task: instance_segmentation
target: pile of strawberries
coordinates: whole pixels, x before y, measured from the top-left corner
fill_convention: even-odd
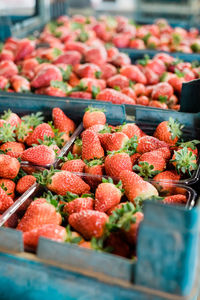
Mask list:
[[[28,199],[29,206],[22,206],[19,211],[10,218],[6,225],[10,227],[14,227],[23,232],[24,244],[27,250],[36,251],[40,235],[58,242],[66,242],[77,244],[81,247],[102,251],[110,252],[114,254],[129,258],[135,257],[136,253],[137,234],[139,226],[144,217],[143,212],[143,204],[146,198],[168,204],[184,205],[187,201],[187,190],[174,184],[178,180],[190,176],[197,168],[198,151],[196,145],[200,142],[196,140],[183,142],[181,138],[183,126],[173,119],[161,122],[157,127],[153,136],[148,135],[134,123],[129,123],[118,126],[113,126],[106,124],[106,117],[104,112],[98,109],[89,107],[83,117],[84,130],[79,138],[75,142],[66,157],[61,157],[60,170],[52,167],[48,170],[29,175],[48,191],[44,193],[40,191],[35,199]],[[18,219],[14,226],[10,223],[13,217]],[[53,111],[53,119],[55,123],[55,113],[56,107]],[[154,181],[145,180],[153,177]],[[62,120],[55,125],[62,124]]]
[[[101,27],[104,21],[97,22],[95,19],[76,16],[70,19],[64,15],[57,20],[46,25],[43,31],[38,38],[27,38],[20,40],[13,38],[9,38],[2,47],[0,55],[0,89],[9,92],[18,92],[42,94],[53,96],[91,99],[95,99],[99,101],[107,101],[117,104],[141,105],[169,109],[180,110],[180,96],[183,82],[187,82],[199,78],[200,70],[198,63],[183,62],[165,53],[160,53],[156,55],[151,59],[147,56],[132,64],[130,58],[126,54],[119,51],[115,46],[122,46],[119,42],[119,37],[126,33],[118,33],[113,38],[113,44],[105,44],[104,40],[101,36]],[[123,31],[123,27],[120,18],[112,21]],[[147,29],[152,27],[144,27],[142,31],[146,32]],[[128,27],[133,29],[136,27],[129,24]],[[106,18],[107,22],[112,19]],[[123,36],[122,42],[126,41]]]
[[[35,114],[26,115],[21,118],[15,113],[9,110],[0,117],[0,195],[0,213],[2,213],[14,203],[14,201],[36,182],[36,178],[30,174],[36,171],[36,166],[40,167],[53,164],[59,154],[61,147],[69,140],[71,135],[75,129],[75,123],[69,118],[68,118],[60,108],[54,108],[52,114],[53,122],[45,123],[43,115],[39,112]]]

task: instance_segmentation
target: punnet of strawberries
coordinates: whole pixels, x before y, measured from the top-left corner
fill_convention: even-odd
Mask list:
[[[85,248],[108,252],[127,258],[135,257],[138,232],[139,227],[144,218],[143,205],[146,199],[170,205],[186,205],[190,199],[186,188],[175,184],[180,179],[191,175],[197,168],[198,151],[196,146],[200,141],[181,141],[183,125],[172,119],[160,123],[155,130],[154,136],[150,136],[134,123],[129,123],[117,126],[106,125],[106,116],[104,111],[93,107],[88,107],[83,117],[84,130],[60,164],[60,169],[51,168],[31,175],[45,190],[41,189],[33,200],[32,196],[9,220],[5,225],[22,231],[25,249],[35,251],[41,236],[55,241],[72,243]],[[15,218],[15,224],[10,224],[11,218]]]
[[[141,105],[167,109],[180,110],[180,95],[183,83],[199,78],[200,70],[198,62],[191,63],[182,61],[165,53],[158,53],[151,59],[147,56],[132,64],[128,55],[119,51],[117,47],[127,47],[129,43],[134,43],[134,37],[141,36],[137,40],[143,43],[143,39],[152,46],[156,40],[161,41],[161,36],[173,46],[180,40],[180,47],[185,48],[187,43],[199,35],[193,29],[189,32],[179,28],[173,29],[168,25],[158,24],[142,26],[136,28],[134,24],[129,24],[127,19],[120,17],[113,18],[109,17],[101,17],[99,21],[92,17],[87,18],[80,16],[69,17],[63,16],[46,25],[42,33],[37,38],[31,37],[20,39],[10,38],[2,45],[0,55],[0,89],[4,91],[15,92],[33,93],[52,96],[91,99],[95,99],[99,101],[107,101],[117,104]],[[106,28],[106,36],[102,32],[102,26]],[[168,43],[163,47],[159,50],[166,50]]]

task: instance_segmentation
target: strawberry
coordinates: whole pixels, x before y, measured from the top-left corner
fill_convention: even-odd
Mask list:
[[[97,187],[98,184],[101,183],[101,179],[103,174],[104,168],[104,166],[103,159],[94,159],[96,160],[87,161],[85,160],[86,165],[85,166],[84,172],[87,174],[91,175],[92,176],[87,176],[85,177],[85,181],[93,188]],[[100,177],[95,177],[95,176],[99,176]]]
[[[93,126],[89,127],[90,131],[92,131],[96,133],[99,133],[101,131],[105,131],[103,130],[107,129],[107,125],[97,124],[95,125],[91,125]],[[98,135],[100,138],[100,134]],[[84,132],[83,130],[82,134]]]
[[[96,78],[96,72],[101,72],[101,71],[100,67],[95,64],[91,63],[84,63],[86,64],[82,64],[77,67],[75,71],[79,77],[84,78],[82,77]]]
[[[131,39],[129,45],[130,48],[139,49],[145,49],[145,44],[143,40],[137,39]]]
[[[140,158],[141,154],[137,153],[135,153],[130,156],[131,160],[133,166],[138,163],[138,159]]]
[[[66,171],[60,171],[52,169],[49,171],[44,171],[43,174],[34,174],[38,182],[43,185],[47,187],[50,191],[55,192],[55,193],[61,195],[65,195],[67,191],[68,192],[75,193],[79,195],[87,193],[91,190],[90,189],[89,185],[84,182],[80,177],[70,172]]]
[[[83,117],[83,125],[85,129],[86,129],[94,125],[105,125],[106,123],[106,117],[103,110],[89,106],[86,110],[86,111]]]
[[[143,153],[151,151],[156,150],[163,147],[169,147],[168,144],[163,141],[161,141],[154,137],[150,136],[142,136],[138,141],[137,152],[143,154]]]
[[[128,170],[131,171],[132,169],[132,164],[130,156],[126,153],[125,152],[117,153],[118,152],[114,153],[107,156],[105,160],[105,170],[107,175],[113,177],[119,178],[120,173],[124,170]]]
[[[77,155],[80,156],[82,152],[82,140],[78,138],[77,137],[73,145],[72,152],[73,155]]]
[[[15,92],[21,92],[21,93],[30,91],[30,84],[28,80],[22,76],[16,75],[15,75],[11,77],[10,82],[11,83],[13,88]]]
[[[97,133],[93,132],[88,129],[83,133],[82,138],[82,159],[85,160],[91,160],[97,158],[102,158],[104,155],[104,151],[100,143]]]
[[[111,77],[107,80],[107,85],[112,88],[119,87],[119,89],[121,89],[129,87],[129,81],[127,77],[126,77],[122,75],[119,74],[115,75]]]
[[[66,238],[66,232],[65,228],[56,224],[44,224],[40,226],[38,226],[38,227],[23,233],[24,248],[25,247],[26,249],[26,247],[36,250],[39,240],[40,237],[44,237],[48,239],[50,239],[57,242],[64,242]]]
[[[103,233],[106,221],[108,220],[108,216],[103,212],[96,211],[90,210],[84,210],[78,213],[75,213],[69,216],[69,224],[77,231],[82,235],[88,240],[89,240],[93,237],[100,238],[103,234]]]
[[[82,42],[74,41],[68,41],[65,43],[65,47],[64,50],[75,50],[82,54],[83,55],[84,55],[87,49],[87,45],[83,44]]]
[[[1,119],[0,120],[0,142],[3,143],[10,142],[14,142],[15,140],[16,135],[15,132],[15,127],[10,125],[10,124],[5,121]]]
[[[83,173],[85,167],[85,163],[77,156],[75,154],[75,156],[70,152],[69,152],[66,158],[66,160],[62,165],[61,170],[69,171],[70,172],[74,172]]]
[[[185,195],[179,194],[175,194],[177,195],[168,196],[164,198],[163,202],[166,204],[185,204],[187,201],[187,199]]]
[[[141,96],[136,99],[136,104],[139,105],[148,106],[149,104],[149,98],[145,96]]]
[[[1,186],[0,189],[0,212],[3,213],[5,211],[14,203],[12,198],[8,195],[7,194]]]
[[[15,127],[19,124],[21,123],[21,121],[20,117],[16,114],[14,113],[9,109],[8,111],[4,111],[4,113],[1,117],[1,119],[5,120],[6,122],[12,126],[16,126]]]
[[[17,74],[18,74],[18,70],[17,66],[11,61],[9,60],[5,60],[0,62],[0,76],[5,76],[3,77],[9,78]]]
[[[128,136],[129,139],[135,136],[138,138],[140,138],[145,135],[143,131],[134,123],[127,123],[123,125],[122,125],[117,128],[120,132],[121,131]]]
[[[13,199],[15,195],[15,185],[14,181],[13,181],[9,179],[6,179],[2,178],[4,179],[0,179],[0,186],[7,194],[8,195]]]
[[[18,180],[16,187],[16,191],[20,194],[22,194],[28,190],[36,181],[36,178],[34,176],[30,175],[26,175],[24,176]]]
[[[116,151],[122,149],[120,148],[124,148],[129,140],[129,139],[125,133],[121,132],[115,132],[115,133],[108,135],[106,141],[104,141],[104,148],[108,151]]]
[[[54,150],[49,147],[45,145],[37,145],[39,146],[32,147],[26,150],[22,153],[21,158],[23,161],[27,161],[34,164],[43,166],[46,165],[54,163],[55,159],[55,154]]]
[[[133,88],[134,88],[135,93],[137,97],[140,96],[147,94],[146,93],[146,89],[145,85],[140,83],[136,83]]]
[[[177,121],[170,117],[169,120],[170,121],[164,121],[159,124],[156,129],[154,133],[154,137],[158,138],[160,141],[164,141],[165,142],[171,146],[175,145],[178,141],[182,134],[182,129],[184,126],[182,125]]]
[[[130,253],[130,249],[128,245],[123,239],[119,233],[113,233],[115,232],[111,233],[106,241],[106,246],[112,249],[111,253],[122,257],[129,257]]]
[[[84,243],[84,239],[80,236],[80,234],[75,231],[71,231],[70,226],[71,225],[67,225],[66,230],[67,236],[65,240],[65,242],[73,244],[77,244],[80,245]]]
[[[142,83],[142,84],[146,84],[147,82],[145,75],[143,74],[137,66],[131,65],[127,65],[129,66],[123,66],[120,70],[120,74],[125,76],[129,79],[135,82]]]
[[[15,61],[19,61],[24,59],[24,58],[32,53],[34,49],[34,43],[35,45],[34,41],[32,41],[26,38],[25,38],[21,40],[17,43],[17,45],[15,53]]]
[[[107,213],[106,211],[107,215],[110,215],[108,216],[112,215],[113,212],[118,209],[122,208],[124,204],[129,203],[127,202],[122,202],[112,207],[108,210],[107,209]]]
[[[29,79],[30,80],[32,80],[35,74],[34,70],[39,64],[37,60],[38,59],[32,58],[28,58],[30,59],[25,59],[22,64],[22,75]]]
[[[52,80],[62,81],[62,74],[59,68],[53,65],[48,64],[43,67],[37,72],[35,76],[31,82],[31,86],[35,88],[45,87],[49,86]]]
[[[200,143],[200,141],[196,140],[190,140],[192,141],[184,142],[178,142],[178,149],[183,149],[181,148],[187,147],[189,151],[193,152],[194,155],[198,156],[198,150],[196,146],[196,145]]]
[[[95,195],[95,210],[105,212],[112,207],[120,203],[120,202],[122,195],[120,188],[121,182],[120,184],[120,181],[118,185],[113,184],[113,181],[110,177],[108,180],[104,179],[101,181],[104,183],[99,184],[96,190]]]
[[[43,124],[38,125],[34,130],[26,139],[26,144],[30,146],[34,144],[39,144],[39,140],[44,141],[44,138],[47,137],[54,137],[54,133],[50,125],[46,123],[41,123]]]
[[[105,80],[106,80],[113,76],[117,74],[117,70],[116,67],[111,64],[107,63],[102,66],[101,67],[102,75],[101,73],[101,78]]]
[[[0,154],[0,177],[3,178],[10,179],[14,179],[18,174],[20,167],[20,165],[19,161],[15,158],[8,155]]]
[[[197,160],[196,155],[194,155],[192,151],[188,150],[187,146],[186,148],[185,146],[184,148],[177,151],[174,151],[174,153],[170,162],[174,165],[178,173],[187,174],[188,172],[191,176],[191,171],[196,170],[197,168]]]
[[[61,224],[62,219],[60,213],[57,212],[55,206],[47,202],[48,201],[44,198],[37,198],[36,200],[32,201],[21,220],[20,221],[17,227],[17,229],[22,231],[25,232],[32,230],[42,225],[47,224],[53,224],[57,225]]]
[[[24,144],[16,142],[7,142],[5,143],[0,146],[0,150],[4,151],[6,154],[12,157],[18,158],[22,153],[25,149],[25,148]]]
[[[184,81],[185,83],[185,79],[182,77],[178,77],[178,76],[174,74],[174,76],[170,76],[172,77],[168,80],[168,83],[172,86],[174,90],[180,94],[182,89],[182,85]]]
[[[71,51],[67,51],[63,54],[59,55],[53,62],[55,64],[59,64],[61,63],[70,65],[74,66],[75,65],[80,64],[81,58],[81,54],[77,51],[73,50]]]
[[[151,107],[154,107],[164,109],[168,109],[168,107],[166,103],[162,103],[159,101],[155,100],[151,100],[149,103],[150,108]]]
[[[122,89],[121,92],[134,100],[136,100],[136,94],[134,90],[130,87],[126,87]],[[137,103],[133,103],[133,105],[135,104]]]
[[[122,93],[118,91],[108,88],[107,88],[103,90],[96,96],[96,100],[102,101],[111,102],[115,104],[133,104],[135,103],[134,99],[133,99]]]
[[[158,196],[158,192],[154,186],[148,182],[145,181],[139,176],[135,173],[128,170],[123,170],[122,172],[121,170],[119,177],[122,182],[123,187],[125,191],[125,195],[126,195],[129,201],[134,202],[134,201],[137,197],[141,197],[143,200],[148,198],[154,195],[157,196]]]
[[[60,132],[71,133],[73,133],[75,129],[75,123],[69,118],[68,118],[60,108],[56,107],[57,108],[54,108],[52,112],[52,116],[55,128],[59,129]]]
[[[169,170],[162,172],[156,175],[153,179],[156,181],[176,181],[180,180],[180,175],[174,171],[167,171]]]
[[[68,215],[70,215],[74,213],[77,213],[83,210],[93,210],[94,204],[94,199],[86,195],[88,194],[84,194],[80,198],[79,196],[74,194],[75,197],[77,197],[73,199],[69,202],[64,205],[63,212]]]
[[[125,53],[118,53],[117,55],[112,58],[111,63],[118,67],[129,65],[131,64],[131,60],[127,54]],[[123,73],[122,75],[124,75]]]
[[[87,62],[94,63],[100,65],[102,65],[106,63],[107,59],[107,53],[104,47],[100,47],[98,48],[92,48],[88,49],[85,53],[85,59]]]
[[[135,223],[134,223],[130,225],[130,229],[125,233],[126,238],[129,244],[134,245],[136,245],[138,233],[139,227],[144,218],[144,214],[141,212],[139,211],[135,213],[134,216],[136,219]]]
[[[106,84],[105,80],[101,79],[87,78],[82,78],[77,86],[78,89],[80,86],[80,90],[84,89],[86,91],[92,93],[94,98],[95,98],[97,93],[101,90],[106,88]],[[76,89],[76,87],[72,90],[72,91]]]
[[[76,75],[75,73],[71,72],[70,77],[68,83],[69,81],[70,86],[75,87],[75,86],[79,85],[80,80],[79,79]]]
[[[145,178],[146,179],[154,176],[165,169],[166,165],[166,162],[162,155],[163,154],[159,151],[149,151],[151,152],[147,152],[141,155],[138,161],[138,165],[135,165],[133,168],[134,171],[139,171],[139,175]]]
[[[8,85],[9,87],[9,83],[8,79],[3,76],[0,76],[0,89],[2,90],[7,89]]]
[[[89,100],[92,99],[92,94],[88,92],[81,91],[71,92],[71,90],[69,94],[68,92],[68,97],[72,98],[76,98],[77,100],[77,98]]]

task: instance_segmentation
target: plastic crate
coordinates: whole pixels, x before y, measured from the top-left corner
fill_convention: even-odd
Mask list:
[[[128,260],[112,256],[112,260],[109,254],[98,253],[85,249],[74,248],[70,245],[63,245],[45,239],[41,239],[37,256],[23,253],[23,248],[21,232],[5,228],[0,230],[0,247],[2,251],[0,255],[1,270],[0,275],[0,298],[10,300],[15,296],[24,297],[31,300],[40,298],[47,299],[82,299],[92,300],[98,297],[105,300],[126,299],[144,300],[149,299],[155,300],[168,299],[178,300],[185,299],[195,300],[197,296],[199,283],[198,272],[200,209],[198,205],[190,210],[180,207],[165,206],[152,202],[145,202],[145,219],[139,231],[138,248],[138,259],[134,263]],[[31,102],[25,96],[20,99],[13,100],[8,98],[0,101],[2,110],[10,108],[17,112],[33,110],[44,110],[47,116],[55,105],[53,97],[46,101],[33,97]],[[57,100],[56,105],[62,109],[71,117],[78,121],[84,113],[84,108],[88,105],[88,101],[69,101]],[[100,104],[107,107],[110,118],[109,122],[115,124],[125,121],[126,117],[123,106],[117,106],[106,103]],[[184,116],[188,123],[192,126],[197,123],[198,115],[176,113],[179,117]],[[167,118],[166,112],[157,113],[152,111],[152,116],[147,109],[148,119],[160,116]],[[145,109],[140,110],[136,109],[135,117],[139,120],[143,119]],[[99,103],[90,101],[90,104],[100,105]],[[48,258],[46,249],[50,249]],[[90,260],[90,269],[86,267]],[[108,273],[104,275],[103,269]],[[62,253],[65,261],[62,261]],[[11,251],[11,254],[5,253]]]

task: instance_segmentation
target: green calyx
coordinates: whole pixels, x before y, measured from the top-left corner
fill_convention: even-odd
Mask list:
[[[52,183],[52,176],[56,174],[57,172],[61,172],[61,170],[57,170],[52,167],[51,166],[50,170],[44,170],[43,172],[39,173],[33,173],[33,175],[36,179],[37,183],[38,183],[43,186],[47,186],[47,185]]]
[[[76,86],[70,89],[67,93],[69,96],[72,92],[87,91],[88,87],[82,82],[80,82],[79,85]]]
[[[162,103],[166,103],[168,98],[167,97],[167,96],[160,95],[158,98],[158,102],[159,101]]]
[[[76,146],[82,147],[82,139],[78,138],[77,137],[74,143]]]
[[[175,45],[179,45],[182,40],[182,36],[181,35],[177,33],[173,33],[172,36],[172,43]]]
[[[96,99],[96,97],[100,92],[100,87],[94,86],[93,84],[92,89],[92,98]]]
[[[146,198],[144,198],[139,196],[134,199],[134,204],[135,202],[136,207],[142,209],[143,207],[144,200],[145,202],[146,200],[153,201],[163,201],[164,199],[164,197],[160,197],[160,196],[153,195],[153,196]]]
[[[125,150],[123,151],[129,154],[129,156],[130,156],[136,153],[136,151],[138,144],[138,139],[136,135],[133,136],[135,137],[130,138],[127,142],[125,146],[121,149]]]
[[[88,106],[85,110],[85,112],[89,111],[90,112],[105,112],[107,111],[103,108],[101,108],[90,106]]]
[[[88,33],[84,30],[82,30],[76,39],[76,41],[79,41],[83,43],[87,41],[89,37]]]
[[[102,75],[102,72],[100,71],[96,71],[95,74],[96,79],[100,79]]]
[[[62,92],[67,93],[69,90],[67,84],[65,82],[56,80],[52,80],[50,83],[51,87],[57,88],[61,90]]]
[[[66,161],[74,160],[79,159],[80,159],[80,155],[79,157],[77,154],[73,155],[70,150],[67,155],[64,159]]]
[[[109,220],[107,224],[106,222],[106,227],[109,232],[114,232],[118,231],[122,229],[126,231],[128,231],[130,228],[131,224],[134,224],[136,221],[134,214],[139,210],[130,202],[127,203],[122,205],[122,208],[121,208],[114,210],[112,214],[109,218]]]
[[[113,179],[110,177],[107,178],[107,179],[103,177],[102,179],[102,183],[110,183],[114,185],[115,185],[115,187],[119,189],[121,192],[122,193],[124,193],[124,190],[122,188],[122,181],[121,180],[116,184],[114,184]]]
[[[61,55],[62,54],[62,50],[61,50],[57,48],[53,48],[52,52],[54,59]]]
[[[26,115],[21,118],[28,127],[32,127],[35,128],[39,125],[43,123],[44,119],[44,117],[42,113],[43,112],[39,112],[35,113],[31,113],[30,115]]]
[[[141,165],[134,165],[133,168],[134,172],[135,171],[139,173],[137,174],[145,179],[151,178],[160,173],[160,171],[154,170],[154,166],[149,164],[149,163],[145,161],[141,161],[140,164]]]
[[[190,140],[192,141],[185,142],[181,142],[179,143],[178,141],[177,146],[178,146],[182,148],[187,147],[187,148],[191,148],[193,150],[197,149],[196,145],[200,144],[200,141],[198,140]]]
[[[196,156],[192,153],[194,152],[189,151],[187,147],[184,147],[183,149],[176,151],[174,151],[175,159],[170,160],[170,162],[175,162],[176,164],[176,169],[178,173],[182,173],[184,174],[189,173],[191,177],[191,171],[192,171],[197,169],[197,165],[195,161],[196,161]]]
[[[16,136],[15,131],[15,126],[11,126],[10,124],[6,123],[5,122],[1,128],[0,126],[0,139],[1,143],[10,142],[15,141]]]
[[[16,131],[17,138],[21,140],[22,138],[22,140],[29,135],[30,132],[31,134],[32,130],[31,126],[27,124],[23,121],[21,123],[17,125],[16,129],[15,133]]]
[[[61,195],[57,195],[53,194],[49,191],[44,193],[43,192],[42,198],[46,199],[47,202],[52,205],[56,208],[56,211],[60,212],[59,202],[63,200],[63,197]]]
[[[106,247],[105,244],[105,242],[108,237],[108,236],[109,235],[105,234],[100,238],[98,238],[92,237],[91,242],[91,246],[93,250],[103,252],[107,252],[109,253],[113,251],[113,248],[109,246]]]
[[[160,76],[159,81],[161,82],[165,82],[167,78],[168,73],[166,72],[165,72]]]
[[[102,158],[100,159],[95,159],[90,161],[84,160],[85,164],[90,167],[97,166],[98,165],[102,165],[104,163],[104,159]]]
[[[63,80],[64,82],[65,80],[65,82],[69,80],[72,72],[72,65],[68,65],[66,69],[65,70],[61,68],[59,68],[62,74]]]
[[[143,66],[146,66],[148,63],[150,59],[149,55],[146,54],[146,56],[145,54],[143,59],[141,59],[137,60],[137,63]]]
[[[9,108],[8,111],[4,111],[4,113],[1,117],[1,119],[6,120],[11,116],[12,112]]]
[[[171,138],[173,141],[176,137],[179,138],[181,137],[183,133],[182,130],[184,127],[185,126],[181,124],[176,120],[174,120],[174,119],[170,117],[168,123],[168,128],[171,134]]]
[[[174,73],[178,76],[176,77],[182,78],[180,77],[184,77],[185,73],[184,75],[184,72],[182,72],[178,69],[176,67]]]
[[[105,124],[103,129],[98,132],[99,133],[103,134],[106,133],[111,133],[112,132],[112,128],[107,124]]]
[[[66,195],[62,197],[62,200],[66,202],[70,202],[78,198],[87,198],[89,197],[94,199],[94,195],[93,193],[87,194],[83,194],[80,196],[76,194],[72,193],[68,191],[67,191]]]
[[[67,225],[66,230],[67,236],[65,242],[73,244],[77,244],[81,242],[82,238],[83,237],[79,236],[73,237],[73,234],[71,230],[70,225]]]

